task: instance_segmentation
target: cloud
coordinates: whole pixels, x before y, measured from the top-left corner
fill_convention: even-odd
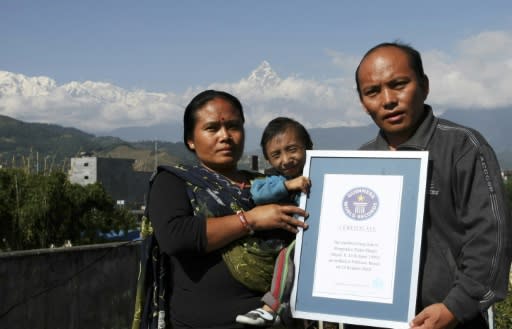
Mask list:
[[[352,55],[348,55],[342,52],[340,52],[330,49],[326,49],[326,53],[331,59],[332,64],[339,68],[349,77],[353,77],[358,64],[359,64],[360,60],[359,56],[357,57]]]
[[[245,108],[248,126],[262,127],[271,119],[277,116],[290,116],[300,121],[308,127],[325,127],[367,125],[371,121],[361,108],[357,95],[353,75],[360,58],[329,49],[325,53],[329,56],[332,65],[342,72],[338,78],[322,81],[299,78],[300,74],[281,78],[265,61],[246,77],[234,82],[220,82],[205,86],[192,87],[179,94],[171,92],[157,93],[144,90],[127,90],[110,83],[89,81],[75,82],[59,85],[49,77],[29,77],[0,70],[0,113],[25,121],[55,123],[95,133],[107,132],[116,128],[181,122],[184,108],[193,96],[203,89],[214,88],[228,91],[240,98]],[[512,105],[512,94],[509,89],[512,84],[512,31],[487,31],[461,41],[452,49],[445,51],[435,49],[422,52],[426,72],[430,79],[430,93],[428,101],[439,111],[451,108],[466,109],[490,109]]]
[[[430,89],[429,102],[441,108],[480,109],[484,110],[508,106],[512,106],[512,94],[509,89],[512,84],[512,32],[498,31],[490,31],[481,33],[463,40],[457,44],[452,55],[438,51],[430,51],[423,54],[425,70],[430,80]]]
[[[247,123],[260,127],[264,127],[268,121],[277,116],[291,116],[309,128],[316,127],[329,127],[368,124],[369,122],[360,105],[354,87],[353,78],[340,78],[335,80],[321,81],[303,79],[293,76],[285,78],[278,77],[276,73],[272,75],[266,74],[267,80],[257,79],[262,76],[254,73],[262,70],[261,65],[247,78],[234,83],[212,84],[209,88],[228,90],[239,97],[246,108]]]
[[[24,121],[54,123],[66,126],[70,126],[91,132],[107,131],[115,128],[127,126],[147,126],[167,121],[174,121],[182,115],[185,100],[182,96],[171,93],[153,93],[142,90],[129,91],[109,83],[88,81],[82,82],[72,82],[58,86],[53,79],[41,77],[26,77],[22,75],[5,72],[0,72],[0,114],[10,116]]]

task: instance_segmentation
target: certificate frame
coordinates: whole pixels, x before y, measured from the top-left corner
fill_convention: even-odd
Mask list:
[[[301,195],[300,206],[309,213],[307,230],[301,230],[297,234],[294,259],[295,265],[295,278],[291,296],[291,314],[297,318],[401,329],[409,328],[409,323],[415,314],[427,175],[428,151],[353,151],[307,150],[303,175],[309,177],[312,183],[309,195]],[[370,192],[376,190],[373,208],[363,209],[358,215],[350,210],[350,198],[354,193],[348,192],[366,185],[371,186]],[[381,229],[395,237],[382,239]],[[396,224],[390,228],[384,225],[384,219]],[[377,273],[384,273],[384,279],[375,280]],[[377,256],[377,262],[369,262],[368,257]],[[362,242],[348,240],[362,236]],[[363,280],[354,286],[349,280]],[[359,198],[364,199],[366,190],[362,190]],[[344,266],[351,262],[357,262],[356,266]],[[368,215],[376,225],[371,226]],[[346,228],[360,232],[347,232]],[[372,242],[375,237],[379,237],[377,243]],[[385,217],[390,213],[397,215]],[[357,215],[363,220],[358,221]]]

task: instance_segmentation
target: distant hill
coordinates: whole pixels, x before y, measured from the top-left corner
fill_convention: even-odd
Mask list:
[[[105,136],[97,137],[74,128],[64,127],[54,124],[28,123],[5,116],[0,116],[0,165],[8,167],[14,166],[21,167],[28,167],[32,170],[42,170],[60,168],[66,169],[69,164],[69,158],[85,153],[103,157],[126,158],[136,159],[136,169],[151,171],[154,167],[155,162],[162,163],[174,163],[179,161],[190,162],[194,161],[193,156],[187,151],[182,143],[158,142],[155,155],[155,141],[147,142],[142,141],[131,143],[116,137]]]
[[[446,111],[440,116],[447,119],[469,127],[474,128],[481,132],[497,152],[506,151],[512,151],[512,147],[510,127],[510,123],[512,123],[512,107],[492,110],[481,110],[475,111],[467,110],[453,109]],[[323,149],[347,149],[356,148],[364,142],[373,137],[376,132],[374,124],[362,127],[346,127],[324,128],[314,128],[309,130],[315,144],[315,147]],[[118,137],[131,142],[142,140],[156,140],[177,142],[182,140],[183,129],[181,124],[175,123],[163,124],[165,123],[147,127],[136,127],[120,128],[109,132],[109,135]],[[259,150],[259,141],[262,130],[261,128],[254,128],[247,124],[246,131],[246,150],[250,152]]]
[[[439,116],[477,130],[484,136],[497,153],[497,156],[503,169],[512,169],[512,108],[503,108],[505,109],[473,111],[463,110],[449,110]],[[367,126],[357,127],[314,128],[308,130],[313,141],[315,149],[334,149],[345,150],[356,149],[365,142],[375,137],[378,131],[375,125],[372,124]]]
[[[492,145],[496,152],[512,151],[512,108],[502,108],[504,109],[490,110],[469,111],[467,110],[448,110],[441,116],[447,119],[478,130],[488,141]]]
[[[158,140],[163,141],[172,141],[176,142],[182,140],[183,132],[182,124],[174,123],[163,123],[147,127],[142,127],[138,126],[130,127],[124,127],[115,129],[107,133],[106,135],[115,136],[130,142],[134,142],[143,140],[152,141]]]
[[[115,136],[129,142],[146,141],[154,141],[181,142],[183,139],[183,125],[180,123],[162,123],[155,125],[141,127],[143,126],[127,127],[119,128],[104,134],[106,135]],[[262,128],[246,127],[246,143],[245,147],[247,151],[251,151],[259,149],[259,141],[261,136]]]
[[[355,127],[320,128],[309,129],[309,132],[313,141],[315,149],[341,149],[350,150],[357,149],[365,142],[374,137],[377,133],[377,128],[373,125],[367,125],[369,126]]]
[[[150,138],[148,133],[140,141],[127,141],[119,137],[105,136],[97,136],[72,128],[52,124],[28,123],[0,115],[0,165],[7,166],[39,166],[39,168],[61,166],[65,168],[70,157],[78,156],[81,152],[90,153],[104,157],[127,158],[135,159],[136,169],[151,171],[156,163],[165,164],[179,162],[194,163],[195,157],[187,150],[182,142],[163,141],[159,138]],[[512,169],[512,130],[509,125],[512,121],[512,109],[482,111],[451,110],[444,113],[442,117],[479,130],[495,149],[501,165],[505,169]],[[356,149],[363,143],[376,135],[377,129],[373,124],[361,127],[314,128],[309,130],[315,149]],[[260,167],[263,162],[259,144],[262,129],[247,128],[246,155],[260,155]],[[172,136],[182,140],[182,128],[176,125],[172,126],[160,125],[162,135],[167,131]],[[242,165],[249,166],[249,157],[244,157]],[[138,128],[142,131],[149,132],[150,127]]]
[[[512,153],[512,108],[510,109],[472,111],[464,110],[449,110],[439,116],[468,127],[478,130],[487,140],[498,153],[507,151]],[[349,149],[357,148],[363,143],[374,137],[377,133],[377,127],[372,124],[368,126],[358,127],[318,128],[309,130],[316,148],[325,149],[337,148],[342,149],[346,148]]]

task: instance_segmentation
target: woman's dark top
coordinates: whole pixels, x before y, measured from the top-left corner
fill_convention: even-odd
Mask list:
[[[209,253],[204,252],[207,244],[206,231],[206,219],[201,217],[195,217],[187,194],[185,181],[170,173],[163,171],[157,175],[151,189],[148,208],[149,214],[157,241],[162,251],[170,256],[171,262],[171,290],[170,309],[171,321],[174,329],[185,328],[244,328],[235,322],[236,315],[245,313],[250,310],[261,306],[262,293],[251,291],[233,278],[223,260],[220,250]]]

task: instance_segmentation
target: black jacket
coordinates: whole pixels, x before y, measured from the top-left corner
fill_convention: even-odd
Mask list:
[[[424,227],[418,296],[418,311],[433,303],[443,302],[459,321],[464,323],[479,317],[495,302],[506,297],[511,257],[511,220],[500,170],[494,151],[483,137],[476,131],[434,116],[430,107],[425,105],[426,116],[412,137],[406,142],[400,145],[396,150],[429,150],[429,164],[424,221]],[[388,145],[381,131],[375,139],[363,145],[361,150],[388,150]]]

